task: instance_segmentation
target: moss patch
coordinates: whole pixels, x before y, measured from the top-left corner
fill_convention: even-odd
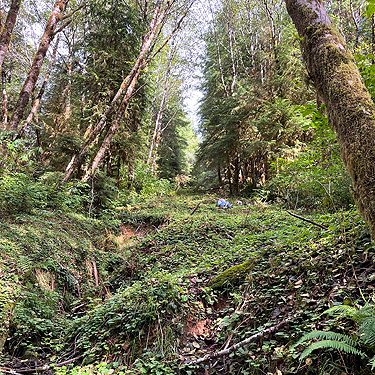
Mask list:
[[[249,272],[253,269],[254,265],[253,261],[248,260],[241,264],[231,267],[220,274],[213,278],[208,282],[208,286],[214,289],[223,289],[224,287],[231,286],[239,285],[248,276]]]

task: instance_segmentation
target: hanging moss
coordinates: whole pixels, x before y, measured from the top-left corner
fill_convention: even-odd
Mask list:
[[[252,269],[253,269],[254,265],[253,261],[248,260],[238,265],[231,267],[220,274],[216,276],[209,281],[207,285],[213,289],[217,289],[219,290],[229,286],[235,286],[241,284],[246,278]]]

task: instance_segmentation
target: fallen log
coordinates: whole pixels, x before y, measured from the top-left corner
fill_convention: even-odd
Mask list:
[[[238,343],[233,345],[226,349],[198,359],[197,360],[189,361],[184,362],[183,365],[195,365],[212,361],[236,351],[240,348],[261,338],[266,334],[271,334],[279,330],[279,328],[286,324],[290,319],[285,319],[276,325],[259,332],[242,341]]]

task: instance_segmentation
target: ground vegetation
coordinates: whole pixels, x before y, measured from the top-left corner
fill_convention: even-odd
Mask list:
[[[159,1],[9,1],[0,3],[2,93],[0,151],[0,374],[88,375],[93,374],[248,374],[372,374],[375,367],[374,295],[375,251],[367,216],[358,202],[358,178],[365,173],[347,154],[340,128],[346,116],[351,107],[340,102],[343,96],[357,93],[349,88],[354,78],[369,103],[350,117],[360,129],[374,98],[374,1],[325,1],[325,10],[333,22],[322,30],[335,38],[327,46],[318,25],[298,33],[283,1],[275,0]],[[327,62],[331,53],[337,58],[331,66],[316,68],[310,44],[319,39]],[[369,148],[374,139],[370,132],[354,143]],[[348,81],[338,79],[336,65],[345,70]],[[296,11],[296,4],[287,0],[289,12]],[[225,210],[217,206],[218,199],[227,201]],[[305,7],[302,19],[315,15]],[[200,102],[187,105],[193,96],[200,96]],[[191,105],[200,107],[193,117]],[[332,79],[337,89],[328,88]],[[331,114],[341,108],[342,115]]]

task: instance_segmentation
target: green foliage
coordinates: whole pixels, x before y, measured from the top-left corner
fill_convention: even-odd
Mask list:
[[[365,304],[364,306],[358,309],[352,306],[344,305],[335,306],[326,311],[327,315],[328,314],[339,316],[343,316],[354,321],[358,324],[358,333],[361,339],[365,345],[374,349],[375,349],[375,307],[369,304]]]
[[[351,193],[351,180],[349,175],[346,171],[340,157],[340,151],[334,133],[329,129],[328,125],[327,118],[319,112],[315,106],[307,106],[302,113],[306,116],[311,116],[311,127],[315,133],[314,138],[314,142],[304,148],[304,150],[294,159],[278,158],[273,164],[273,169],[275,176],[266,188],[270,191],[270,198],[278,198],[283,201],[288,208],[297,208],[333,211],[341,209],[348,209],[354,202]]]
[[[287,331],[281,330],[260,345],[254,343],[226,359],[236,373],[258,374],[260,369],[275,373],[276,364],[281,363],[292,372],[297,352],[289,353],[286,349],[289,343],[319,321],[326,307],[326,295],[333,299],[347,294],[355,300],[356,288],[348,290],[343,283],[348,270],[347,258],[338,228],[344,225],[349,245],[359,243],[360,251],[353,255],[354,266],[361,266],[365,248],[369,248],[368,257],[372,256],[370,245],[358,237],[364,228],[355,212],[345,213],[342,224],[336,216],[315,214],[311,219],[329,226],[331,231],[323,231],[291,217],[278,207],[257,203],[234,207],[230,212],[215,208],[217,196],[193,196],[182,194],[154,199],[128,210],[106,212],[106,221],[93,220],[80,215],[43,211],[37,215],[20,215],[15,218],[2,218],[1,257],[0,266],[7,278],[0,274],[0,284],[9,286],[0,296],[1,317],[4,325],[3,336],[7,338],[4,351],[20,355],[34,353],[38,358],[45,352],[48,359],[65,356],[84,355],[84,361],[56,369],[61,374],[117,373],[121,374],[174,373],[181,364],[182,356],[186,360],[206,355],[227,342],[230,336],[233,343],[240,341],[288,316],[292,317]],[[222,293],[207,287],[207,283],[231,268],[236,281]],[[98,279],[96,284],[92,263],[96,264]],[[196,373],[201,369],[188,367],[184,370]],[[200,205],[194,215],[189,215],[199,201]],[[134,237],[128,240],[127,233],[134,233]],[[108,235],[103,239],[104,225]],[[334,283],[340,289],[331,291]],[[121,224],[121,236],[117,229]]]
[[[302,360],[310,355],[312,351],[319,349],[326,349],[331,348],[345,352],[345,353],[358,355],[365,356],[365,354],[358,349],[359,344],[358,340],[353,340],[350,336],[329,331],[313,331],[306,334],[293,346],[295,347],[305,342],[312,340],[317,339],[321,340],[312,344],[306,349],[302,353],[300,359]]]
[[[375,1],[373,0],[367,0],[366,12],[366,16],[369,18],[371,18],[375,12]]]
[[[111,201],[115,199],[117,190],[111,182],[111,180],[96,178],[94,188],[88,184],[76,183],[71,183],[66,186],[60,186],[61,177],[60,173],[50,172],[42,175],[37,181],[23,173],[9,174],[0,177],[0,216],[7,215],[15,215],[23,213],[30,214],[33,210],[56,209],[63,211],[71,210],[80,211],[92,209],[99,210],[109,206]]]
[[[354,338],[346,334],[342,334],[330,331],[313,331],[304,335],[293,347],[293,348],[307,341],[316,339],[320,340],[311,344],[302,352],[300,359],[302,360],[310,355],[314,350],[321,349],[335,349],[349,354],[358,355],[362,357],[367,357],[366,353],[360,349],[370,348],[373,352],[375,349],[375,306],[366,303],[364,306],[358,309],[358,308],[348,305],[337,305],[325,311],[324,313],[341,317],[345,317],[354,321],[358,324],[358,336]],[[374,369],[374,358],[372,358],[369,363],[372,369]]]
[[[141,164],[136,167],[134,175],[133,188],[136,195],[140,200],[151,199],[164,196],[169,194],[173,192],[174,188],[173,184],[169,180],[161,179],[153,174],[149,166]]]
[[[44,209],[47,205],[47,189],[41,184],[32,180],[28,175],[19,173],[20,174],[10,174],[0,177],[0,216],[17,214],[23,212],[30,213],[33,208]]]
[[[155,326],[166,334],[166,327],[172,325],[168,318],[173,313],[184,313],[181,309],[183,291],[178,284],[178,279],[166,273],[156,272],[151,272],[148,278],[143,281],[139,281],[130,286],[122,288],[114,296],[82,318],[73,321],[67,332],[68,342],[78,336],[76,343],[77,349],[85,351],[90,361],[99,358],[108,350],[113,354],[120,354],[124,343],[132,344],[133,356],[138,357],[137,349],[143,346],[151,327]],[[165,350],[164,342],[154,343],[154,350]],[[110,342],[118,344],[113,344],[109,347]]]
[[[37,158],[41,151],[39,147],[36,147],[33,141],[21,139],[12,140],[13,135],[9,132],[2,130],[0,132],[0,153],[1,157],[0,168],[0,174],[15,173],[19,172],[24,173],[31,171],[35,168]]]
[[[366,87],[370,93],[374,102],[375,99],[375,80],[374,76],[375,70],[375,65],[372,63],[375,61],[375,57],[373,53],[369,53],[364,50],[360,50],[355,56],[356,61],[359,68]],[[375,2],[374,5],[375,8]]]

